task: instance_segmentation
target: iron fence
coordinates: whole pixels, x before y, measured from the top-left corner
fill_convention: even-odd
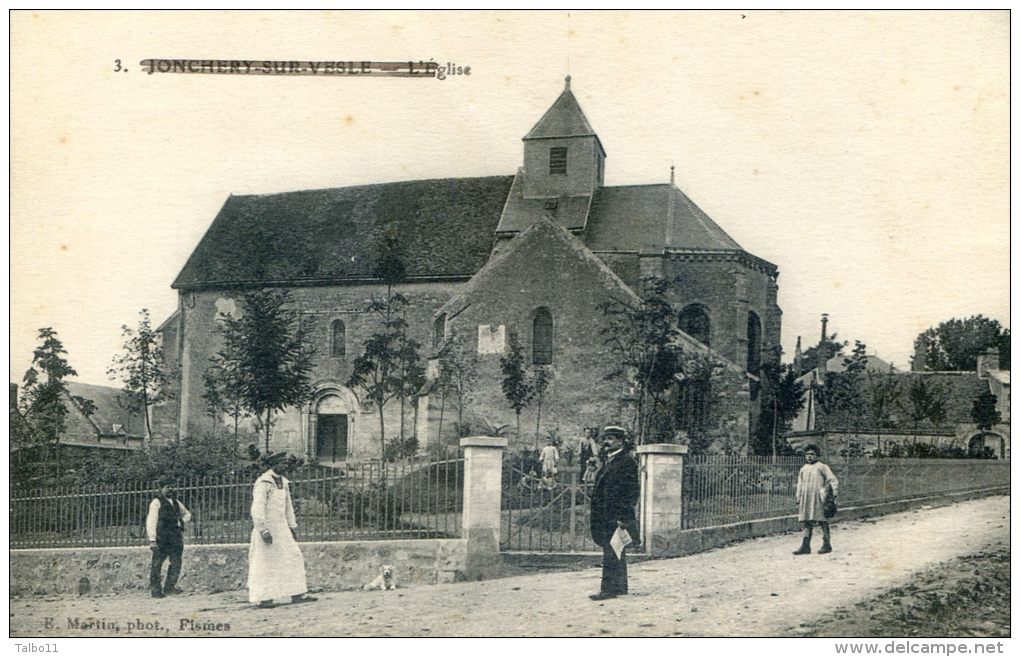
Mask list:
[[[684,465],[681,524],[683,529],[704,527],[794,514],[798,511],[795,497],[798,472],[804,463],[803,457],[781,457],[774,460],[770,457],[708,455],[688,457]],[[909,498],[927,494],[964,491],[1009,484],[1009,461],[968,459],[898,459],[838,458],[827,461],[839,481],[838,500],[841,506]]]
[[[412,461],[383,464],[376,462],[349,464],[340,468],[313,468],[290,481],[300,541],[367,540],[454,537],[460,535],[463,500],[463,458],[428,462]],[[147,542],[145,522],[148,507],[156,492],[151,485],[129,484],[114,486],[12,490],[10,505],[10,548],[95,547],[143,545]],[[178,497],[192,514],[192,520],[185,528],[186,541],[193,544],[246,543],[252,528],[250,509],[255,475],[248,473],[186,479],[176,482]]]
[[[600,551],[591,538],[589,524],[590,503],[593,484],[579,481],[577,469],[563,470],[554,478],[543,478],[514,466],[504,467],[501,501],[501,549],[513,551],[570,552]]]

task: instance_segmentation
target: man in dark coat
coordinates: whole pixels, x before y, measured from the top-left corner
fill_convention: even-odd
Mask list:
[[[191,520],[191,514],[182,502],[178,500],[172,484],[167,478],[159,481],[160,489],[150,504],[146,521],[146,529],[152,552],[152,558],[150,566],[150,587],[152,596],[158,598],[177,593],[176,584],[182,567],[183,539],[183,528],[185,523]],[[162,566],[168,557],[170,562],[167,572],[165,584],[162,583]]]
[[[604,600],[627,594],[628,590],[625,551],[618,558],[611,544],[611,538],[618,528],[626,529],[634,541],[638,541],[638,528],[635,509],[640,490],[637,464],[628,452],[625,431],[619,426],[607,426],[602,433],[602,438],[607,450],[607,460],[596,476],[591,502],[590,525],[593,541],[603,549],[603,566],[600,592],[589,597],[594,600]]]

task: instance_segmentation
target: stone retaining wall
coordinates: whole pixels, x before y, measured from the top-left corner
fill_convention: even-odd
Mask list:
[[[300,544],[305,561],[309,589],[340,590],[358,588],[377,576],[379,565],[393,565],[398,583],[415,585],[451,582],[463,579],[467,560],[467,541],[463,539],[422,539],[418,540],[349,542],[316,542]],[[27,549],[10,551],[10,595],[41,595],[78,592],[80,582],[86,577],[92,594],[104,594],[147,589],[151,553],[148,547],[118,547],[110,548]],[[186,545],[180,587],[185,590],[211,592],[246,589],[247,584],[248,544],[226,544],[222,545]]]
[[[795,515],[750,521],[712,527],[664,532],[656,535],[650,546],[646,546],[646,551],[656,558],[684,556],[720,547],[732,542],[801,530],[801,525]],[[1009,494],[1009,487],[1005,486],[954,493],[950,493],[840,508],[833,522],[834,526],[843,521],[901,512],[924,506],[940,506],[966,500],[994,495]]]

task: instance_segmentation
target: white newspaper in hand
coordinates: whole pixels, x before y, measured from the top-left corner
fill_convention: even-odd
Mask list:
[[[622,527],[618,527],[611,538],[610,544],[619,560],[623,553],[625,547],[633,542],[633,540],[628,531]]]

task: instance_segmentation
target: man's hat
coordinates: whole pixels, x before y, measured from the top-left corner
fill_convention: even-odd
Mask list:
[[[604,437],[615,435],[625,439],[626,436],[626,430],[620,426],[614,425],[610,425],[602,428],[601,435]]]

